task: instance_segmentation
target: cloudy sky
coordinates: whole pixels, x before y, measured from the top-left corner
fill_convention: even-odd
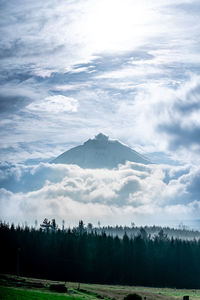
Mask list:
[[[99,219],[103,224],[129,224],[134,221],[139,224],[176,224],[193,220],[196,225],[200,216],[200,58],[199,50],[200,46],[200,4],[198,0],[68,0],[30,1],[0,0],[0,57],[1,61],[0,74],[0,154],[1,166],[0,170],[1,188],[0,206],[2,219],[20,221],[29,221],[46,217],[55,217],[65,219],[67,224],[77,223],[80,218],[96,223]],[[78,145],[101,131],[112,138],[117,139],[150,158],[156,164],[144,170],[136,172],[130,163],[111,171],[84,170],[76,166],[55,166],[47,164],[54,157],[74,146]],[[46,173],[53,175],[46,179]],[[38,177],[42,179],[35,186]]]

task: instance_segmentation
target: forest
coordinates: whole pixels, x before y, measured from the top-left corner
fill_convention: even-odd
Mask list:
[[[86,229],[87,229],[88,232],[91,232],[91,228],[98,233],[101,234],[104,232],[108,235],[117,236],[122,239],[125,231],[129,238],[133,238],[141,234],[141,228],[143,228],[147,234],[149,236],[152,238],[159,234],[162,230],[164,234],[168,236],[168,238],[176,238],[185,240],[189,240],[200,239],[200,231],[190,229],[185,226],[186,225],[180,224],[178,228],[165,227],[157,226],[146,226],[142,227],[136,226],[133,222],[131,227],[127,226],[108,226],[91,227],[92,224],[89,223]]]
[[[132,285],[163,287],[184,288],[200,288],[200,241],[195,239],[191,241],[174,238],[169,238],[162,229],[158,233],[151,238],[143,227],[135,237],[129,237],[126,232],[121,239],[117,236],[113,236],[109,235],[104,232],[98,233],[91,228],[89,233],[81,220],[78,226],[72,229],[68,228],[59,229],[56,224],[55,220],[49,221],[46,218],[39,228],[16,226],[0,222],[0,238],[1,242],[0,253],[0,273],[15,274],[22,276],[51,279],[56,280],[94,283]]]

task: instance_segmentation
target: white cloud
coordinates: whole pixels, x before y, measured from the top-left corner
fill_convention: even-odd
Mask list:
[[[195,49],[195,41],[191,36],[191,28],[193,37],[199,32],[198,22],[191,15],[187,13],[187,8],[182,10],[175,8],[179,5],[189,2],[183,1],[152,1],[148,3],[144,0],[136,3],[130,0],[120,1],[122,0],[103,0],[100,2],[91,0],[83,1],[73,1],[67,2],[62,0],[58,2],[45,3],[38,1],[36,5],[29,2],[18,1],[17,5],[13,5],[6,3],[3,8],[4,21],[1,25],[2,48],[5,49],[5,67],[9,69],[18,66],[31,65],[31,71],[42,77],[47,77],[54,72],[64,72],[72,66],[81,62],[87,62],[98,53],[117,53],[125,51],[131,51],[139,47],[143,48],[152,43],[157,48],[161,48],[165,47],[170,50],[163,57],[167,59],[172,48],[184,50],[183,45],[186,46],[185,53],[189,57]],[[180,50],[175,56],[175,61],[180,54]],[[188,47],[193,51],[188,51]],[[190,42],[186,44],[189,38]]]
[[[51,218],[55,217],[59,220],[66,219],[68,223],[77,223],[79,219],[95,222],[100,219],[105,224],[129,224],[132,220],[136,220],[140,224],[144,224],[148,222],[160,224],[169,222],[173,222],[176,217],[180,222],[195,217],[199,210],[199,203],[196,192],[198,185],[192,185],[198,178],[200,171],[190,166],[184,167],[175,167],[164,165],[154,165],[144,166],[133,163],[127,162],[126,165],[121,165],[116,169],[111,170],[101,169],[96,170],[88,169],[83,169],[75,165],[65,165],[43,164],[33,167],[28,167],[18,166],[17,170],[20,169],[19,176],[17,183],[23,191],[23,184],[29,187],[29,191],[25,192],[12,192],[5,189],[1,189],[1,199],[0,203],[2,219],[18,222],[27,220],[32,222],[36,218],[41,219],[45,217]],[[13,166],[7,174],[8,181],[11,181],[11,173],[16,174],[16,169]],[[30,189],[37,187],[38,181],[40,184],[36,190]],[[165,180],[168,176],[168,182]]]
[[[147,146],[147,148],[152,144],[152,151],[158,152],[161,151],[165,152],[170,151],[173,155],[174,159],[179,159],[185,162],[195,160],[199,161],[198,151],[200,146],[198,136],[200,125],[200,112],[199,97],[200,93],[199,82],[199,76],[190,74],[188,80],[175,89],[173,87],[160,85],[160,82],[142,84],[142,86],[138,85],[137,90],[133,96],[133,101],[122,102],[118,104],[119,109],[118,113],[121,119],[132,120],[132,126],[134,129],[134,138],[136,143],[142,145]]]
[[[139,66],[135,65],[126,67],[119,70],[108,72],[106,72],[100,75],[96,76],[97,79],[128,79],[133,78],[131,79],[137,78],[137,82],[138,80],[138,76],[139,78],[143,77],[143,79],[149,75],[157,75],[162,74],[163,70],[158,68],[158,67],[153,66],[149,66],[144,64],[145,65]]]
[[[36,101],[30,104],[26,107],[29,110],[39,112],[55,113],[70,112],[77,112],[78,106],[78,101],[75,99],[71,97],[67,97],[62,95],[56,95],[47,97],[42,101]]]
[[[88,83],[81,83],[83,84],[79,83],[81,84],[73,84],[69,85],[71,84],[63,85],[56,85],[53,89],[56,91],[64,92],[69,91],[78,90],[86,88],[89,88],[90,86],[90,84]]]

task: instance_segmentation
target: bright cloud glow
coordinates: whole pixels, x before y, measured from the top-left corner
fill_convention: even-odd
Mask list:
[[[155,28],[151,25],[159,17],[147,3],[144,5],[143,1],[135,1],[127,0],[123,1],[119,0],[103,0],[98,2],[90,1],[86,7],[86,14],[82,25],[87,39],[94,52],[98,53],[104,51],[110,52],[111,51],[117,52],[121,51],[128,50],[141,44],[144,39],[154,34]]]

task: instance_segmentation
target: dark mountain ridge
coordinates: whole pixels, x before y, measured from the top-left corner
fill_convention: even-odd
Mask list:
[[[90,168],[94,169],[99,168],[106,168],[110,169],[114,168],[118,166],[118,164],[123,164],[127,161],[129,161],[144,164],[148,164],[151,162],[134,150],[116,140],[110,140],[109,137],[101,133],[100,133],[93,139],[89,139],[82,145],[73,148],[63,153],[53,160],[52,163],[61,164],[74,164],[78,165],[83,168]]]

